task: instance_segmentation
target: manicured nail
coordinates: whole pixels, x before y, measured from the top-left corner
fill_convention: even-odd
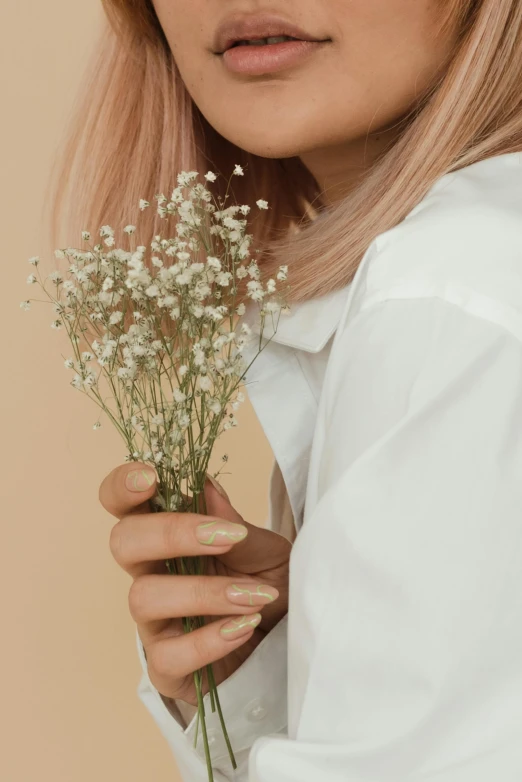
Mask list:
[[[223,625],[220,629],[220,634],[224,637],[234,639],[247,632],[258,625],[262,618],[260,612],[252,615],[246,616],[246,615],[232,620]]]
[[[245,538],[248,533],[248,529],[244,525],[226,521],[218,520],[200,524],[196,529],[196,537],[199,542],[211,546],[222,546],[227,545],[232,542],[237,542]]]
[[[251,584],[232,584],[227,587],[225,591],[228,598],[231,602],[240,605],[262,605],[274,601],[279,595],[278,590],[273,587],[266,585],[258,585],[250,583]]]
[[[152,470],[140,469],[128,473],[125,481],[127,489],[138,492],[145,491],[150,488],[156,479],[156,475]]]

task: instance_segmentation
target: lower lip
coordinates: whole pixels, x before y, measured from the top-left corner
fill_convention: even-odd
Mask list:
[[[275,72],[293,66],[312,54],[324,45],[325,41],[314,42],[297,40],[263,45],[244,45],[232,47],[221,54],[225,65],[231,72],[253,75],[260,75]]]

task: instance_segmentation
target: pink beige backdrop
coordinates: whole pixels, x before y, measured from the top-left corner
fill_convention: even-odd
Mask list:
[[[129,614],[127,600],[130,578],[114,563],[107,544],[114,519],[98,505],[98,487],[104,476],[124,459],[123,444],[107,420],[97,432],[92,429],[99,408],[69,385],[61,354],[70,355],[65,334],[49,328],[53,315],[49,304],[35,304],[29,313],[18,308],[22,299],[40,296],[37,286],[26,286],[30,256],[41,254],[48,238],[41,214],[50,161],[70,109],[85,61],[102,17],[99,0],[26,0],[1,0],[0,92],[2,119],[0,126],[2,273],[2,396],[1,497],[2,501],[1,634],[0,648],[2,677],[0,705],[1,728],[0,779],[4,782],[144,782],[176,782],[179,778],[171,752],[135,692],[141,674],[135,647],[135,626]],[[263,523],[267,513],[267,486],[272,454],[249,404],[242,406],[239,429],[230,432],[223,448],[230,454],[229,472],[222,481],[239,512],[251,522]],[[54,267],[53,259],[47,258],[48,270]]]

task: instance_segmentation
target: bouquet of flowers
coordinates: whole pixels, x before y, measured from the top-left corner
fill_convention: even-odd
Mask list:
[[[234,413],[245,398],[240,389],[249,368],[266,344],[262,339],[267,317],[276,331],[279,314],[290,312],[285,297],[288,267],[281,265],[275,279],[262,282],[259,268],[249,249],[253,235],[245,233],[250,206],[225,206],[231,179],[224,198],[216,200],[204,184],[195,182],[199,175],[197,171],[181,171],[169,201],[163,194],[155,194],[159,218],[175,220],[175,235],[166,239],[157,234],[151,244],[150,265],[143,263],[147,249],[143,244],[129,249],[114,248],[114,230],[107,224],[98,229],[103,242],[91,246],[89,231],[80,233],[89,250],[70,248],[55,250],[55,257],[69,260],[68,270],[51,272],[43,282],[39,269],[39,256],[28,259],[35,270],[27,279],[27,284],[39,284],[52,304],[56,317],[51,324],[52,329],[66,328],[74,356],[65,359],[65,367],[75,373],[70,385],[91,397],[124,438],[127,460],[153,464],[158,476],[157,491],[151,502],[154,511],[206,513],[203,489],[214,444],[221,433],[238,424]],[[247,298],[257,303],[259,310],[259,342],[248,367],[242,353],[253,338],[251,327],[241,321]],[[213,778],[203,702],[203,669],[193,672],[198,702],[197,728],[201,725],[210,782]],[[202,574],[206,557],[182,557],[165,561],[170,574]],[[220,706],[212,665],[207,665],[207,676],[212,712],[217,709],[233,767],[237,767]],[[203,617],[183,618],[185,633],[204,625]],[[123,230],[131,245],[136,226],[128,225]],[[210,171],[204,175],[207,184],[215,181],[217,175]],[[26,311],[36,299],[27,299],[19,305]],[[151,203],[140,198],[139,209],[144,211]],[[267,201],[257,200],[258,209],[268,209]],[[232,175],[243,176],[243,169],[237,164]],[[101,427],[99,417],[92,428]]]

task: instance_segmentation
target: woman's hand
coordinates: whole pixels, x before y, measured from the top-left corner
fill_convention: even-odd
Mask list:
[[[119,520],[111,530],[110,549],[115,560],[133,579],[129,594],[129,608],[145,650],[150,680],[164,697],[182,700],[193,705],[197,704],[193,672],[212,662],[216,685],[224,680],[244,662],[264,636],[288,611],[288,572],[291,543],[281,535],[246,522],[209,480],[205,485],[207,514],[164,512],[151,512],[149,500],[155,493],[156,483],[141,480],[144,489],[138,490],[139,481],[129,474],[137,471],[143,475],[146,465],[134,462],[119,466],[107,475],[100,485],[99,498],[104,508]],[[206,576],[171,575],[166,568],[165,559],[202,555],[208,558]],[[203,616],[209,620],[205,627],[184,634],[181,617]],[[204,677],[204,692],[208,692],[208,682]],[[280,595],[274,599],[274,588]]]

